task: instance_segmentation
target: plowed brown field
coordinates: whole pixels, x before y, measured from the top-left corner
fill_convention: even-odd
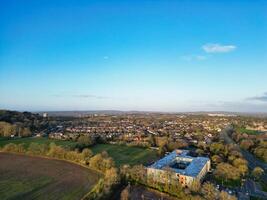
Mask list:
[[[70,199],[72,200],[79,199],[85,195],[97,182],[100,176],[98,173],[78,165],[64,161],[34,157],[23,155],[19,155],[7,153],[0,153],[0,200],[9,199],[42,199],[46,200],[53,199]]]

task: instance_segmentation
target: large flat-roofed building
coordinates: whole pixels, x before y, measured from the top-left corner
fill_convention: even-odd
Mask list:
[[[178,181],[179,182],[184,186],[190,186],[194,179],[195,180],[201,181],[204,177],[209,170],[210,172],[210,159],[206,157],[194,157],[189,155],[189,151],[187,150],[175,150],[158,161],[157,161],[153,164],[147,168],[148,177],[155,179],[158,181],[165,182],[164,178],[167,172],[171,172],[171,178]]]

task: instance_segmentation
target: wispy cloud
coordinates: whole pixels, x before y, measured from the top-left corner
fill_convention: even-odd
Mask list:
[[[69,95],[55,94],[57,95],[53,95],[51,96],[58,97],[66,97],[81,98],[85,98],[100,99],[109,99],[110,97],[105,96],[101,96],[90,94],[75,94]]]
[[[184,55],[186,56],[181,56],[181,59],[187,61],[195,61],[193,60],[198,61],[202,61],[207,59],[208,57],[207,56],[199,55]]]
[[[72,97],[83,98],[91,98],[102,99],[106,99],[110,97],[102,96],[87,94],[79,94],[77,95],[72,95]]]
[[[221,101],[209,102],[197,103],[196,106],[196,110],[217,111],[221,111],[240,112],[253,112],[266,113],[267,109],[267,103],[250,102],[241,100],[239,101]]]
[[[264,94],[260,96],[256,96],[248,98],[246,99],[249,100],[253,100],[251,101],[255,100],[260,101],[267,102],[267,92],[264,93]]]
[[[109,59],[109,56],[104,56],[103,59],[105,60]]]
[[[207,53],[225,53],[233,51],[237,48],[235,45],[223,45],[215,43],[208,43],[210,44],[206,44],[202,46],[202,49]]]

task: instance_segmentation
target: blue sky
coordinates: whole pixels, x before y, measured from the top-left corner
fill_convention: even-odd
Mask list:
[[[43,110],[99,110],[106,109],[129,110],[166,111],[208,111],[215,110],[253,112],[267,112],[267,2],[262,0],[240,0],[202,1],[192,0],[120,1],[88,1],[68,0],[62,1],[0,0],[0,108],[20,110],[38,111]]]

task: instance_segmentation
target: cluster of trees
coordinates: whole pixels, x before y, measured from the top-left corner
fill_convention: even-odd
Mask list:
[[[119,186],[120,182],[120,176],[117,169],[113,167],[109,169],[107,169],[105,170],[104,177],[99,180],[99,181],[94,187],[88,194],[84,199],[85,200],[93,200],[110,199],[115,189]]]
[[[122,180],[127,183],[130,182],[133,184],[141,184],[151,188],[153,188],[162,192],[165,192],[180,199],[190,200],[195,199],[202,200],[200,199],[213,200],[217,199],[220,200],[236,200],[236,198],[223,191],[219,192],[214,186],[214,185],[208,182],[201,185],[199,181],[194,181],[190,187],[186,189],[176,180],[178,179],[173,178],[173,173],[171,170],[166,172],[165,174],[162,174],[161,180],[148,176],[145,168],[141,165],[137,165],[132,167],[132,168],[127,165],[125,165],[120,169]],[[122,191],[121,197],[128,200],[130,195],[129,194],[129,185],[124,191]],[[168,181],[161,181],[166,180]]]
[[[92,145],[96,144],[96,139],[87,135],[82,135],[78,137],[77,142],[77,148],[82,149],[86,148],[87,147],[94,146]]]
[[[20,128],[27,128],[30,132],[39,131],[43,130],[50,126],[50,125],[55,122],[51,122],[46,118],[41,117],[39,114],[35,114],[28,112],[21,112],[5,110],[0,110],[0,122],[6,122],[12,125],[15,125]],[[17,133],[17,135],[24,136],[23,133],[23,131],[19,132],[21,133]]]
[[[176,150],[174,149],[185,148],[189,145],[184,141],[182,140],[177,140],[171,137],[164,136],[162,137],[156,137],[153,135],[151,135],[149,140],[151,144],[151,146],[158,146],[159,148],[158,154],[161,156],[163,156],[166,152]]]
[[[262,141],[258,143],[257,147],[253,150],[253,152],[257,157],[266,162],[267,162],[267,141],[263,141],[262,139]]]
[[[206,184],[205,182],[201,188],[200,187],[200,192],[204,198],[204,199],[209,200],[217,200],[215,199],[222,200],[236,200],[238,199],[234,196],[228,194],[227,192],[223,191],[219,192],[214,186],[212,183],[206,182]]]
[[[218,180],[222,180],[222,183],[225,182],[226,184],[231,181],[235,181],[239,183],[240,183],[240,178],[246,175],[246,174],[248,170],[246,160],[244,163],[244,160],[239,158],[235,160],[233,164],[226,163],[222,163],[218,164],[214,172],[214,174],[217,179]]]
[[[81,152],[77,151],[78,150],[72,151],[74,150],[68,150],[62,147],[57,145],[54,143],[50,143],[49,145],[45,143],[43,144],[36,143],[32,142],[28,147],[29,148],[25,148],[25,144],[18,144],[10,143],[5,145],[1,150],[2,151],[6,152],[23,153],[31,155],[41,156],[45,156],[60,159],[66,160],[78,163],[85,164],[89,164],[91,158],[93,158],[93,154],[91,150],[86,148]]]
[[[146,148],[151,147],[158,147],[159,149],[158,155],[163,156],[166,152],[181,148],[186,148],[188,145],[189,144],[185,141],[181,139],[177,140],[177,139],[172,137],[171,135],[167,136],[156,136],[152,134],[150,134],[148,135],[143,136],[143,140],[137,141],[128,141],[123,139],[123,137],[120,137],[117,142],[116,139],[112,140],[113,144],[115,142],[120,145],[134,146]]]
[[[213,167],[215,167],[214,175],[217,180],[221,180],[222,182],[227,184],[229,182],[235,181],[236,183],[240,183],[240,179],[246,175],[248,171],[247,161],[243,158],[242,154],[239,151],[234,145],[230,144],[226,145],[220,142],[215,142],[205,148],[204,151],[210,153]]]
[[[22,126],[24,125],[20,123],[12,124],[7,122],[1,121],[0,122],[0,137],[9,137],[13,135],[24,137],[30,136],[32,134],[29,128]]]
[[[40,115],[31,113],[29,112],[21,112],[5,110],[0,110],[0,121],[4,121],[7,122],[12,123],[12,124],[17,122],[26,123],[32,123],[30,122],[36,120],[40,120],[43,118]]]
[[[263,134],[248,134],[245,132],[243,132],[247,129],[242,129],[237,127],[236,126],[235,131],[232,135],[232,137],[240,146],[242,148],[249,151],[259,158],[260,159],[266,162],[267,162],[267,143],[266,139],[267,137],[267,133]]]
[[[109,199],[109,198],[113,193],[115,188],[119,186],[120,182],[120,175],[117,168],[115,167],[115,163],[111,157],[109,157],[108,153],[104,150],[102,153],[94,155],[95,156],[91,157],[89,161],[86,161],[89,163],[89,167],[92,169],[96,170],[101,171],[104,175],[84,199],[88,200],[92,200]]]

